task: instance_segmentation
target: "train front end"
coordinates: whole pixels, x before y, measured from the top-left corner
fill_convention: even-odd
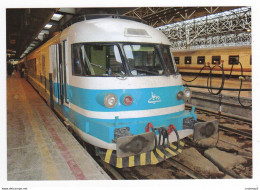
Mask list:
[[[217,132],[217,121],[202,123],[197,122],[197,117],[194,112],[195,106],[189,111],[185,109],[185,101],[191,98],[191,91],[183,86],[181,76],[177,71],[170,52],[170,47],[166,45],[134,43],[135,44],[123,43],[120,46],[126,61],[126,69],[124,76],[112,72],[110,76],[116,76],[117,84],[113,88],[105,91],[99,98],[99,102],[110,111],[106,114],[112,114],[113,119],[104,124],[109,132],[107,137],[110,137],[109,141],[116,145],[110,149],[97,148],[97,153],[102,157],[104,161],[117,167],[130,167],[140,165],[156,164],[168,158],[181,153],[184,145],[182,139],[190,135],[194,134],[194,139],[209,137]],[[111,125],[114,127],[106,127]]]
[[[191,98],[191,91],[183,86],[181,76],[178,72],[171,53],[169,40],[159,31],[141,23],[120,19],[98,19],[88,22],[88,32],[93,28],[98,28],[96,35],[100,32],[100,42],[95,37],[92,42],[78,42],[72,43],[72,72],[74,76],[71,81],[72,102],[81,114],[78,117],[76,112],[70,115],[76,115],[71,120],[76,122],[79,133],[84,140],[96,146],[96,153],[106,162],[120,168],[141,165],[156,164],[170,157],[181,153],[184,145],[182,139],[194,133],[194,139],[206,138],[216,133],[217,129],[217,121],[199,123],[193,107],[191,111],[185,110],[185,100]],[[105,28],[107,33],[104,38]],[[111,40],[105,42],[105,38]]]

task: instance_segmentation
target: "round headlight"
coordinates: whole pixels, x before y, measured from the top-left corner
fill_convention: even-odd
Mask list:
[[[111,93],[109,94],[107,94],[104,99],[104,105],[108,108],[112,108],[116,106],[118,100],[116,95]]]
[[[185,88],[184,92],[183,90],[184,96],[185,99],[190,99],[191,97],[191,90],[189,88]]]
[[[181,91],[180,90],[177,94],[177,99],[179,100],[183,99],[184,93]]]

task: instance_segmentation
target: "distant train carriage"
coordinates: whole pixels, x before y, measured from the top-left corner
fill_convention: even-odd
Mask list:
[[[97,154],[106,162],[118,167],[131,167],[137,165],[155,164],[181,152],[183,145],[181,139],[194,133],[194,139],[209,137],[217,131],[217,121],[200,123],[196,121],[195,107],[190,111],[185,110],[185,100],[191,97],[191,91],[182,85],[182,77],[177,71],[170,52],[170,42],[162,32],[142,23],[122,18],[104,18],[88,19],[83,21],[77,22],[68,27],[31,53],[26,58],[26,68],[28,72],[28,80],[57,112],[73,129],[83,140],[95,146]]]
[[[174,56],[175,62],[178,68],[181,73],[198,73],[204,64],[209,65],[212,67],[218,63],[221,64],[223,63],[225,74],[228,76],[234,63],[232,75],[241,75],[241,70],[239,62],[243,65],[243,74],[247,76],[251,76],[251,46],[234,46],[232,47],[224,47],[210,48],[200,49],[174,50],[172,51]],[[217,67],[213,74],[220,74],[222,73]],[[208,71],[204,71],[201,73],[208,73]]]

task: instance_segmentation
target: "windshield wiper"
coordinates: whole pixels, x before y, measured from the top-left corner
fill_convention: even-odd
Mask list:
[[[112,73],[111,72],[111,68],[110,70],[108,69],[104,69],[102,65],[95,64],[90,62],[90,64],[106,72],[110,73],[112,74],[109,75],[114,75],[118,77],[121,77],[122,79],[126,79],[126,77],[124,73],[122,72],[124,71],[120,71],[124,74],[114,73]]]
[[[146,70],[137,68],[132,69],[135,70],[143,72],[150,73],[156,75],[158,75],[158,73],[153,71]]]

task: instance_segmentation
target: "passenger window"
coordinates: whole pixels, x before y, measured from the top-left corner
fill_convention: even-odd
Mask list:
[[[186,56],[185,59],[185,64],[191,64],[191,56]]]
[[[236,56],[229,56],[229,65],[238,65],[239,63],[239,56],[238,55]]]
[[[220,64],[221,56],[212,56],[212,64]]]
[[[175,64],[179,64],[179,57],[174,57],[175,63]]]
[[[204,64],[205,62],[205,56],[198,56],[197,59],[197,64]]]
[[[122,63],[122,60],[119,51],[118,47],[115,45],[102,45],[97,44],[93,45],[89,44],[73,44],[72,47],[72,73],[73,75],[84,76],[110,76],[112,75],[117,76],[121,75],[125,73]]]

